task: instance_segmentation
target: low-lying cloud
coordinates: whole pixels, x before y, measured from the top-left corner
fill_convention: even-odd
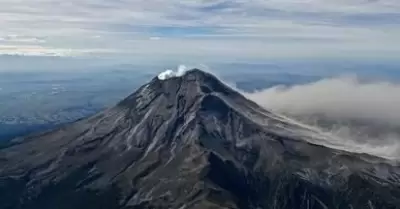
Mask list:
[[[321,141],[320,144],[334,144],[337,148],[360,153],[366,153],[390,159],[400,160],[400,84],[396,84],[382,81],[376,82],[364,82],[356,77],[346,76],[347,77],[332,78],[320,80],[312,83],[290,86],[279,86],[251,93],[245,93],[246,96],[266,108],[275,112],[291,116],[304,123],[318,128],[324,133],[335,137],[335,142],[327,142]]]
[[[363,82],[356,77],[351,77],[346,77],[325,79],[312,83],[301,85],[297,85],[289,87],[285,86],[278,86],[260,91],[251,93],[246,95],[251,99],[268,109],[295,115],[323,114],[330,117],[374,120],[376,122],[385,122],[400,125],[400,84],[395,84],[387,82]]]

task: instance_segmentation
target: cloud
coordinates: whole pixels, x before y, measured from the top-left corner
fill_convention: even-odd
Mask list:
[[[278,0],[253,0],[249,1],[239,0],[184,1],[140,0],[129,1],[125,0],[114,1],[96,0],[72,0],[67,2],[59,0],[3,0],[0,10],[0,39],[2,44],[39,45],[44,48],[63,49],[68,48],[72,51],[82,52],[105,51],[112,51],[118,56],[149,58],[148,53],[154,57],[162,57],[170,51],[174,51],[175,44],[170,44],[166,42],[181,42],[188,46],[185,51],[173,52],[175,58],[200,57],[214,58],[218,56],[224,59],[253,58],[261,59],[279,57],[343,56],[343,53],[353,56],[370,57],[376,56],[398,58],[399,50],[396,46],[400,32],[399,26],[400,4],[398,0],[379,0],[375,1],[361,0]],[[167,47],[159,47],[152,37],[159,37],[163,40],[161,44]],[[11,40],[3,38],[14,34],[18,39]],[[148,39],[137,47],[135,43]],[[201,48],[202,54],[197,54],[197,48]]]
[[[276,111],[288,113],[294,115],[300,115],[323,114],[333,117],[342,118],[354,118],[370,120],[376,120],[381,122],[394,123],[400,125],[400,85],[386,82],[363,82],[356,77],[348,77],[324,79],[317,82],[308,84],[291,86],[292,87],[279,86],[252,93],[247,95],[248,97],[267,108]]]
[[[46,41],[44,39],[37,37],[22,36],[16,35],[10,34],[12,35],[3,36],[5,37],[0,37],[0,42],[17,43],[45,43]]]
[[[68,57],[72,57],[86,55],[92,53],[96,54],[101,53],[108,54],[106,53],[111,53],[110,51],[102,49],[79,49],[59,48],[45,47],[38,45],[1,45],[0,43],[0,55],[8,55],[31,56],[47,56]]]
[[[148,39],[153,40],[160,40],[161,38],[156,36],[155,37],[151,37]]]
[[[279,86],[251,93],[245,93],[245,95],[265,108],[281,114],[288,115],[303,123],[316,127],[327,136],[325,140],[321,140],[314,142],[322,145],[339,149],[360,153],[365,153],[396,160],[400,159],[400,93],[400,84],[377,81],[366,82],[354,76],[343,76],[343,77],[323,79],[319,81],[306,84],[290,86]]]

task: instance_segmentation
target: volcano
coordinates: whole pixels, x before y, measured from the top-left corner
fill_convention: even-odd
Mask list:
[[[10,146],[0,149],[0,209],[139,209],[143,208],[176,209],[304,209],[387,209],[400,208],[400,170],[397,162],[361,153],[354,153],[332,147],[318,142],[330,140],[316,130],[264,109],[220,81],[213,75],[194,68],[181,76],[161,80],[156,77],[115,106],[95,115],[47,132],[15,139]]]

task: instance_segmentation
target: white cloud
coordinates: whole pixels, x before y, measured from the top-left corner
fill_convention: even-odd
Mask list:
[[[279,86],[246,95],[250,98],[267,108],[275,111],[288,113],[294,115],[302,115],[323,114],[337,118],[346,118],[365,119],[391,123],[400,124],[400,85],[386,82],[362,82],[355,77],[340,77],[342,78],[324,79],[317,82],[289,87]]]
[[[39,43],[43,43],[47,42],[45,40],[38,37],[21,36],[13,34],[9,35],[3,37],[0,37],[0,42],[15,43],[31,43],[35,44]]]
[[[334,56],[376,56],[397,58],[400,51],[396,45],[400,33],[399,22],[395,19],[400,16],[400,3],[396,0],[380,0],[376,1],[360,0],[278,0],[265,1],[261,0],[236,0],[232,1],[220,0],[205,1],[197,0],[190,1],[138,0],[131,1],[79,0],[66,1],[56,0],[2,0],[0,11],[0,42],[5,45],[39,45],[44,48],[61,49],[67,48],[80,54],[84,51],[92,52],[101,50],[112,51],[116,54],[140,56],[144,58],[164,56],[181,42],[187,46],[179,46],[188,50],[171,53],[176,57],[184,58],[198,56],[212,58],[221,55],[223,59],[252,58],[263,59],[273,57]],[[13,40],[7,39],[12,33],[18,37]],[[142,43],[136,43],[144,40],[149,40]],[[199,56],[198,49],[203,53]]]
[[[35,56],[62,56],[60,57],[69,56],[67,57],[76,56],[80,56],[89,54],[93,53],[94,54],[101,53],[106,54],[112,52],[102,49],[79,49],[57,48],[45,47],[38,45],[0,45],[0,55],[12,55]]]
[[[396,12],[398,12],[400,8],[400,3],[396,0],[378,0],[374,1],[368,0],[271,0],[267,1],[259,0],[258,3],[266,7],[280,9],[288,11],[296,11],[329,12],[337,12],[350,14],[371,13]]]
[[[400,125],[400,85],[386,82],[363,82],[355,77],[339,77],[341,78],[324,79],[313,83],[297,85],[291,87],[279,86],[252,93],[245,93],[245,95],[267,109],[271,110],[275,112],[291,116],[302,122],[319,128],[324,135],[328,136],[327,139],[315,141],[315,143],[334,148],[360,153],[366,153],[386,158],[400,160],[400,133],[399,129]]]

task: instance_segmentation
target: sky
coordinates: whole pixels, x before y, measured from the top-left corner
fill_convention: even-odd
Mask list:
[[[292,59],[313,58],[400,59],[400,0],[394,0],[184,0],[68,0],[0,0],[0,55],[47,56],[105,58],[113,58],[125,60],[149,61],[153,59],[176,60],[223,60],[228,61],[240,59],[247,60],[261,60],[275,58]]]

